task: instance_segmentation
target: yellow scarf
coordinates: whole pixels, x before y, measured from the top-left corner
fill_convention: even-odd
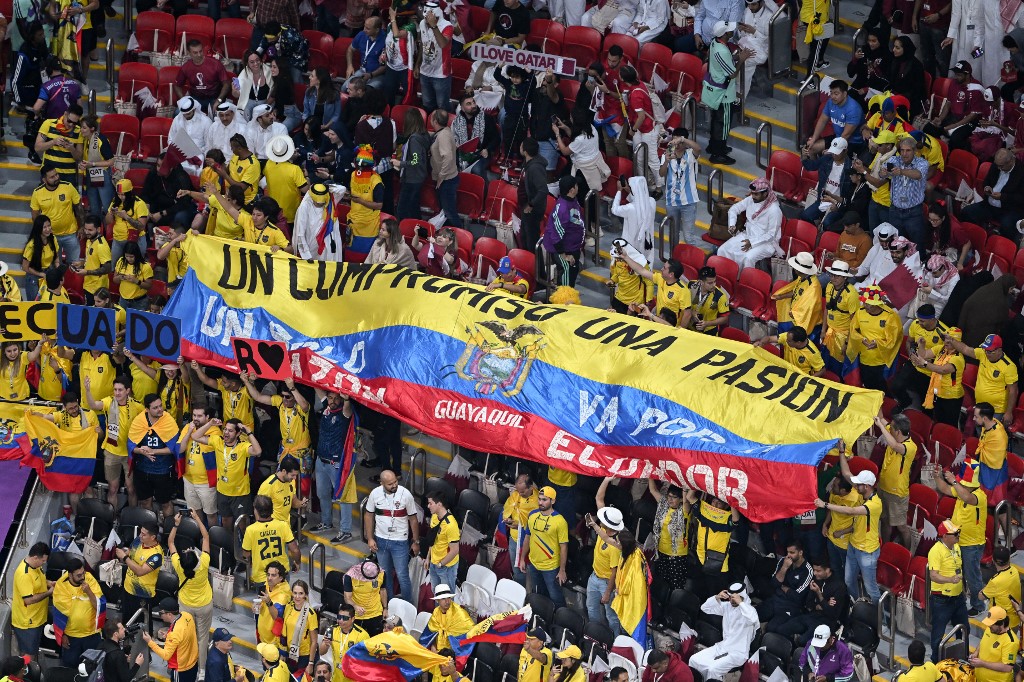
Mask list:
[[[939,389],[943,375],[936,372],[932,372],[929,381],[929,383],[923,403],[924,409],[932,409],[934,405],[934,399]],[[937,366],[942,366],[956,353],[943,350],[935,359],[933,363]],[[952,379],[952,384],[955,386],[957,380],[955,376]]]

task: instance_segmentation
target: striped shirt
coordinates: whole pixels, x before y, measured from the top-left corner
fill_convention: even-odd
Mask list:
[[[897,168],[918,170],[921,177],[916,180],[903,175],[898,175],[891,178],[890,183],[891,205],[896,208],[903,209],[919,208],[924,201],[926,184],[929,168],[929,162],[921,157],[915,156],[910,164],[906,164],[896,157]]]
[[[665,188],[666,192],[665,196],[666,206],[686,206],[698,203],[697,185],[696,180],[698,172],[698,162],[691,149],[686,149],[681,159],[672,159],[668,161],[668,169]]]
[[[70,148],[55,145],[43,153],[43,161],[52,163],[56,168],[62,179],[77,185],[78,167]],[[39,134],[46,140],[57,138],[63,138],[75,145],[84,145],[80,127],[77,123],[70,126],[65,130],[61,127],[65,119],[45,119],[39,130]]]

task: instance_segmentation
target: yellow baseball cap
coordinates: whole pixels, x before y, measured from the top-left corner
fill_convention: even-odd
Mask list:
[[[997,606],[990,607],[988,618],[983,619],[982,623],[986,626],[990,626],[1007,618],[1007,613],[1004,608]]]
[[[898,141],[896,136],[891,130],[883,130],[874,135],[874,142],[879,145],[886,144],[894,144]]]
[[[557,654],[556,657],[560,659],[567,659],[582,660],[582,653],[579,647],[575,645],[571,645]],[[1005,611],[1004,616],[1005,618]]]
[[[557,499],[557,494],[554,488],[550,486],[545,486],[539,489],[539,497],[545,497],[549,498],[553,501]]]
[[[275,645],[267,643],[259,643],[257,646],[257,651],[262,658],[272,663],[279,661],[280,657],[279,649]]]

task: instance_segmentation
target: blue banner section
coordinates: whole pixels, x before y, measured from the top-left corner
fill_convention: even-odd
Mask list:
[[[136,355],[155,358],[170,363],[175,363],[180,355],[181,322],[178,318],[129,309],[127,313],[126,328],[126,347]]]
[[[77,349],[111,351],[116,339],[116,314],[114,309],[61,304],[57,306],[57,337],[58,345]]]
[[[627,386],[598,383],[536,359],[530,368],[530,379],[512,396],[496,390],[486,396],[514,411],[533,414],[587,441],[634,447],[682,449],[719,453],[783,464],[816,465],[833,445],[834,441],[773,445],[753,442],[664,397]],[[465,378],[459,367],[466,355],[466,343],[440,332],[411,325],[402,325],[328,338],[311,338],[280,322],[263,308],[240,310],[227,306],[219,294],[209,289],[190,271],[179,286],[165,310],[182,320],[181,338],[223,359],[225,364],[233,364],[232,336],[258,336],[261,330],[272,330],[276,339],[286,339],[290,350],[306,346],[327,360],[364,380],[391,378],[427,387],[456,392],[471,400],[481,397],[473,379]],[[429,352],[394,352],[398,349],[429,349]]]

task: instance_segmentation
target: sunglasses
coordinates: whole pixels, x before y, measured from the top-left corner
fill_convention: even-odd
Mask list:
[[[348,621],[352,619],[352,617],[348,615],[339,615],[338,618],[341,621]]]

